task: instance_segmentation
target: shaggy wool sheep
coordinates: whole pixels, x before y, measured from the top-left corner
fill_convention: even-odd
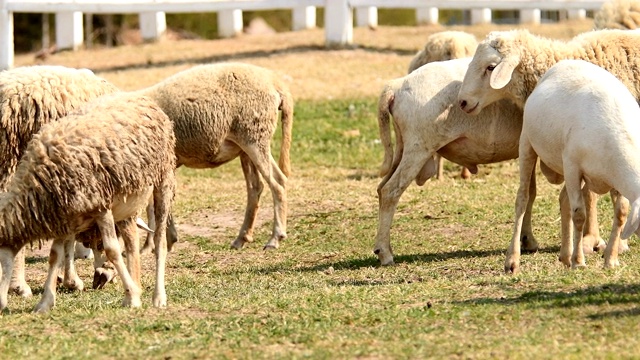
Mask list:
[[[293,100],[286,84],[273,71],[253,65],[237,63],[219,63],[221,64],[199,65],[174,75],[155,85],[139,92],[154,99],[173,122],[176,139],[176,149],[177,165],[195,168],[215,168],[230,161],[239,156],[246,181],[247,193],[247,205],[244,220],[238,236],[230,245],[238,250],[252,240],[259,199],[263,189],[261,175],[270,187],[274,204],[274,218],[272,236],[263,248],[278,248],[280,240],[286,238],[286,222],[287,204],[285,183],[290,172],[289,154],[291,143]],[[282,141],[278,165],[270,153],[271,140],[276,130],[279,110],[281,111]]]
[[[417,53],[411,61],[408,70],[409,74],[418,68],[428,63],[438,61],[442,61],[461,58],[471,57],[475,51],[478,43],[474,35],[461,31],[441,31],[428,36],[424,48]]]
[[[546,175],[553,183],[564,178],[570,205],[562,210],[563,216],[570,218],[573,223],[573,254],[569,243],[563,245],[565,252],[561,252],[561,258],[571,258],[571,267],[585,267],[582,243],[582,232],[586,214],[582,192],[583,182],[593,191],[600,194],[611,191],[617,213],[614,234],[605,251],[605,267],[614,267],[618,265],[618,241],[629,207],[628,199],[632,201],[631,215],[622,232],[622,238],[626,239],[640,227],[640,134],[640,110],[635,99],[628,90],[615,76],[598,66],[582,60],[562,60],[550,68],[542,77],[525,104],[523,126],[519,147],[520,183],[516,203],[516,218],[513,237],[505,262],[505,271],[515,273],[519,268],[519,241],[523,215],[529,199],[528,190],[538,157],[547,167]]]
[[[608,1],[603,4],[600,10],[595,13],[594,18],[594,29],[628,29],[633,30],[640,27],[640,2],[633,0],[614,0],[612,1]]]
[[[418,68],[428,63],[438,61],[444,61],[454,59],[470,57],[472,56],[477,46],[477,41],[474,35],[461,31],[442,31],[429,36],[423,49],[416,54],[410,63],[408,73],[412,72]],[[437,170],[436,179],[443,179],[443,159],[437,154],[433,156],[437,164]],[[464,167],[461,171],[461,178],[468,179],[471,175],[470,171]]]
[[[61,248],[75,234],[99,229],[106,255],[116,268],[125,289],[124,305],[140,306],[141,288],[128,272],[121,255],[115,227],[116,223],[129,220],[133,223],[138,211],[146,206],[149,197],[153,194],[156,214],[156,286],[152,301],[155,306],[166,306],[164,282],[166,247],[166,222],[172,201],[175,185],[175,140],[171,122],[153,100],[139,95],[118,93],[96,101],[58,121],[44,125],[31,141],[19,163],[14,176],[7,185],[7,192],[0,195],[0,310],[6,307],[14,257],[25,244],[51,238],[55,239],[50,261],[49,275],[42,300],[36,307],[36,311],[46,311],[53,306],[55,299],[55,273],[60,262]],[[73,246],[67,248],[71,254]]]
[[[560,59],[582,59],[603,67],[621,80],[636,99],[640,100],[640,58],[634,55],[640,51],[640,33],[634,31],[616,30],[599,30],[581,34],[568,41],[553,40],[534,35],[525,29],[492,32],[480,43],[465,75],[458,98],[462,109],[470,114],[476,115],[485,107],[495,101],[506,98],[513,100],[521,108],[543,74]],[[595,205],[596,200],[595,195],[585,194],[588,205],[588,227],[597,228]],[[585,251],[603,248],[605,243],[600,236],[583,238]],[[628,248],[626,242],[621,242],[621,251]],[[566,201],[564,188],[561,197],[561,202]],[[563,234],[563,243],[567,243],[565,237],[569,234]]]
[[[384,160],[380,173],[385,176],[377,188],[379,199],[379,221],[374,251],[382,265],[394,264],[390,240],[390,230],[394,214],[400,197],[414,179],[419,186],[436,173],[434,155],[438,154],[451,161],[477,171],[477,164],[487,164],[516,158],[518,154],[518,141],[521,129],[522,111],[508,100],[497,102],[481,113],[479,119],[466,114],[457,105],[457,94],[466,69],[471,59],[467,58],[427,64],[407,75],[387,83],[379,98],[378,115],[381,142],[384,148]],[[524,225],[522,238],[525,248],[538,249],[531,230],[531,210],[529,206]],[[395,153],[392,145],[390,127],[390,116],[392,116],[396,136]],[[531,206],[535,197],[535,187],[532,187]]]
[[[115,86],[86,69],[76,69],[59,66],[42,65],[38,66],[19,67],[11,70],[0,72],[0,191],[4,191],[9,180],[13,175],[19,160],[32,137],[43,125],[66,116],[72,110],[102,95],[112,93],[118,90]],[[31,290],[24,277],[24,251],[20,251],[16,259],[11,288],[22,296],[31,296]],[[66,273],[72,277],[65,278],[64,285],[70,288],[83,288],[82,282],[74,272]]]

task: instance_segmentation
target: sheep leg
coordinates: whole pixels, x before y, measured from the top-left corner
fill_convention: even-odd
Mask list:
[[[97,217],[96,222],[100,230],[106,256],[114,265],[122,281],[125,291],[125,295],[122,306],[141,307],[141,290],[132,278],[127,269],[121,254],[121,248],[116,233],[114,219],[111,210],[106,210]]]
[[[148,226],[152,229],[155,229],[156,226],[155,221],[155,217],[153,201],[153,197],[150,197],[148,204],[146,208]],[[145,242],[143,246],[140,251],[140,255],[145,255],[151,253],[153,250],[154,242],[154,238],[153,233],[147,233],[146,236]]]
[[[68,289],[82,291],[84,288],[84,283],[79,277],[75,268],[74,259],[75,261],[75,244],[76,246],[75,236],[72,235],[64,239],[64,276],[63,285]]]
[[[434,153],[434,159],[437,165],[437,170],[436,179],[439,180],[443,179],[444,178],[443,171],[444,164],[444,160],[441,156],[436,153],[435,155]]]
[[[629,201],[625,198],[616,190],[612,189],[610,192],[611,197],[614,204],[614,216],[610,238],[608,243],[604,252],[604,268],[612,268],[620,266],[618,255],[621,244],[620,235],[629,213]]]
[[[138,232],[136,223],[134,218],[130,218],[123,221],[119,228],[125,246],[127,267],[132,278],[139,287],[141,287],[140,277],[141,277],[140,253]]]
[[[53,241],[50,252],[49,261],[49,268],[41,299],[34,309],[34,311],[39,313],[48,312],[55,304],[58,271],[62,264],[65,254],[66,243],[68,238],[55,238]]]
[[[14,265],[13,274],[11,280],[10,289],[19,295],[26,298],[32,296],[32,292],[30,287],[27,283],[25,277],[25,248],[23,247],[18,253],[15,258]]]
[[[425,164],[432,159],[432,154],[422,151],[413,151],[407,150],[407,153],[402,155],[402,160],[396,168],[395,165],[380,183],[377,189],[379,200],[379,214],[378,227],[374,249],[374,253],[377,255],[381,265],[390,265],[394,264],[392,249],[390,243],[390,231],[393,219],[400,197],[419,173]]]
[[[240,250],[245,244],[253,241],[253,230],[259,206],[259,200],[263,190],[264,186],[260,178],[259,173],[249,157],[244,152],[240,156],[241,163],[246,184],[247,194],[247,202],[244,220],[238,236],[231,244],[231,248]]]
[[[8,304],[8,293],[12,277],[12,273],[14,268],[14,260],[17,254],[22,248],[18,249],[14,249],[6,246],[0,247],[0,311],[5,309]]]
[[[516,198],[514,230],[510,246],[507,251],[504,268],[506,273],[516,274],[519,270],[521,250],[521,234],[524,220],[524,216],[529,202],[529,198],[531,182],[536,165],[537,155],[527,140],[521,138],[519,148],[519,165],[520,183]]]
[[[104,252],[98,249],[96,241],[92,245],[92,249],[95,255],[94,258],[94,266],[93,289],[101,289],[107,284],[112,281],[115,281],[117,273],[113,268],[104,267],[107,262],[106,256]]]
[[[529,188],[529,196],[526,209],[524,216],[522,228],[521,233],[521,249],[526,252],[531,253],[537,252],[538,248],[538,243],[533,235],[532,228],[531,219],[533,206],[536,196],[537,196],[536,179],[535,171],[531,173],[531,178]]]
[[[156,187],[153,192],[156,221],[156,227],[154,233],[155,250],[156,260],[156,281],[153,298],[153,305],[156,307],[163,307],[167,305],[167,299],[165,285],[166,259],[167,255],[167,224],[170,213],[171,202],[173,198],[175,184],[173,180],[173,175],[168,173],[160,187]]]
[[[267,183],[271,191],[274,205],[274,219],[271,239],[264,245],[264,250],[279,248],[279,241],[286,238],[287,212],[286,176],[282,172],[269,151],[270,147],[268,142],[264,144],[259,144],[243,149],[254,165]],[[266,149],[266,151],[260,150],[261,149]]]
[[[561,244],[559,257],[559,261],[569,268],[571,265],[571,258],[573,254],[572,242],[573,234],[573,228],[571,218],[571,208],[568,197],[566,185],[562,187],[559,195],[559,199],[561,219]]]
[[[583,189],[583,196],[586,207],[586,215],[587,215],[583,237],[583,253],[591,253],[599,251],[605,248],[606,244],[599,234],[599,230],[597,218],[597,195],[590,191],[586,185]]]
[[[570,159],[563,158],[564,168],[565,184],[569,201],[571,216],[571,220],[573,224],[573,253],[571,257],[571,268],[573,269],[586,267],[583,248],[583,232],[586,219],[586,208],[583,195],[582,184],[582,176],[579,168],[576,167]],[[588,186],[584,185],[585,189]]]

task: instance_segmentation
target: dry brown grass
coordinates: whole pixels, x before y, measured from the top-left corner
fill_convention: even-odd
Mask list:
[[[423,45],[427,35],[444,30],[461,30],[473,33],[480,40],[490,31],[512,29],[514,25],[484,25],[480,26],[468,26],[380,27],[375,30],[356,28],[354,32],[355,45],[344,49],[328,49],[324,47],[324,33],[322,29],[264,35],[242,36],[231,39],[209,40],[167,40],[157,43],[56,53],[43,62],[35,59],[33,53],[16,56],[16,66],[20,66],[41,63],[90,68],[125,90],[134,90],[150,85],[166,77],[196,64],[226,61],[240,61],[254,64],[279,71],[288,79],[296,99],[314,99],[357,98],[377,96],[384,83],[388,80],[405,74],[410,60]],[[566,39],[592,28],[593,20],[583,20],[533,26],[527,26],[534,33],[553,38]]]

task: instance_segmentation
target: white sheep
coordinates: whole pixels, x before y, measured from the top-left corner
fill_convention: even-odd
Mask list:
[[[629,207],[628,199],[632,201],[631,215],[622,232],[622,238],[626,239],[640,227],[640,134],[640,108],[628,89],[612,74],[598,66],[582,60],[562,60],[550,68],[542,77],[525,104],[523,126],[519,147],[520,183],[516,201],[516,219],[512,241],[507,253],[504,271],[516,273],[519,267],[520,230],[525,207],[529,199],[528,190],[538,157],[547,167],[546,175],[553,183],[564,178],[570,205],[563,213],[573,221],[573,255],[570,244],[562,244],[571,259],[571,267],[581,267],[585,265],[582,244],[582,232],[586,214],[581,188],[583,182],[593,191],[600,194],[611,191],[617,214],[615,227],[619,228],[624,223]],[[613,267],[618,265],[619,229],[605,249],[605,267]]]
[[[156,286],[152,301],[155,306],[166,306],[164,279],[166,251],[166,222],[174,193],[175,141],[171,122],[153,100],[137,95],[118,93],[100,99],[58,121],[44,125],[29,143],[13,177],[7,185],[7,192],[0,195],[0,310],[7,306],[7,298],[15,254],[28,243],[54,238],[47,281],[42,299],[35,311],[47,311],[55,303],[55,274],[59,265],[63,246],[72,253],[73,246],[68,246],[75,234],[99,230],[106,254],[115,267],[122,280],[125,291],[124,305],[140,306],[141,288],[127,270],[122,258],[114,224],[129,220],[129,224],[133,224],[138,211],[146,206],[149,196],[153,195],[156,209]]]
[[[87,69],[76,69],[59,66],[44,65],[22,67],[0,72],[0,190],[3,191],[14,173],[19,160],[32,137],[43,125],[66,116],[69,112],[90,101],[105,94],[109,94],[118,90],[115,86]],[[20,251],[16,258],[11,289],[25,297],[31,295],[31,290],[25,279],[24,268],[24,251]],[[72,268],[65,271],[64,285],[70,289],[83,289],[83,283]]]
[[[470,57],[473,55],[478,43],[474,35],[461,31],[441,31],[428,36],[424,48],[417,53],[411,61],[409,66],[408,73],[412,72],[418,68],[428,63],[438,61],[444,61],[454,59]],[[436,179],[443,179],[443,158],[436,154],[434,158],[437,164],[437,170]],[[471,175],[470,171],[463,167],[460,176],[464,179],[468,179]]]
[[[635,0],[612,0],[604,3],[599,11],[594,14],[594,29],[628,29],[633,30],[640,27],[640,2]]]
[[[516,158],[518,154],[518,143],[522,120],[522,111],[509,101],[500,101],[486,109],[478,119],[463,112],[457,105],[457,93],[471,58],[428,63],[404,77],[389,81],[380,95],[378,109],[380,136],[384,149],[384,160],[380,173],[385,176],[378,186],[379,206],[379,222],[374,250],[383,266],[394,263],[390,242],[390,229],[399,198],[414,179],[419,186],[436,173],[434,155],[438,154],[475,172],[478,164],[492,163]],[[528,210],[523,232],[524,247],[535,251],[538,247],[531,230],[530,214]],[[392,146],[390,128],[390,116],[392,116],[396,137],[395,154]],[[535,196],[535,188],[532,188],[531,202]]]
[[[635,98],[640,100],[640,57],[634,55],[640,51],[640,32],[620,30],[599,30],[581,34],[568,41],[553,40],[537,36],[524,29],[492,32],[480,43],[465,75],[458,98],[462,109],[470,114],[476,115],[489,104],[500,99],[512,99],[518,106],[523,107],[526,100],[533,90],[541,76],[560,59],[582,59],[598,65],[611,72],[625,84]],[[585,251],[603,248],[605,243],[598,235],[596,213],[596,197],[585,191],[586,200],[588,204],[587,230],[590,235],[585,235],[583,242]],[[565,188],[560,194],[561,205],[567,203]],[[567,243],[569,234],[562,232],[563,243]],[[628,248],[625,240],[621,245],[621,251]],[[568,266],[568,259],[561,259]]]
[[[244,220],[238,236],[230,245],[238,250],[252,240],[259,199],[264,186],[259,176],[263,176],[270,188],[274,204],[274,218],[272,236],[263,248],[278,248],[280,240],[286,237],[286,215],[287,211],[286,180],[290,172],[290,152],[293,114],[293,100],[287,86],[277,74],[267,69],[253,65],[237,63],[221,63],[206,65],[200,65],[178,73],[140,92],[154,99],[173,122],[176,139],[176,149],[177,165],[195,168],[214,168],[226,163],[239,156],[246,182],[247,192],[247,203]],[[278,165],[270,153],[271,140],[277,127],[279,111],[281,112],[282,140]]]

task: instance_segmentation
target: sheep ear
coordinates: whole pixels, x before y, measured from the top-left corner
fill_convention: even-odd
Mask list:
[[[490,86],[494,89],[500,89],[506,86],[510,82],[512,74],[516,67],[518,62],[513,59],[505,59],[497,65],[492,72],[490,78]]]

